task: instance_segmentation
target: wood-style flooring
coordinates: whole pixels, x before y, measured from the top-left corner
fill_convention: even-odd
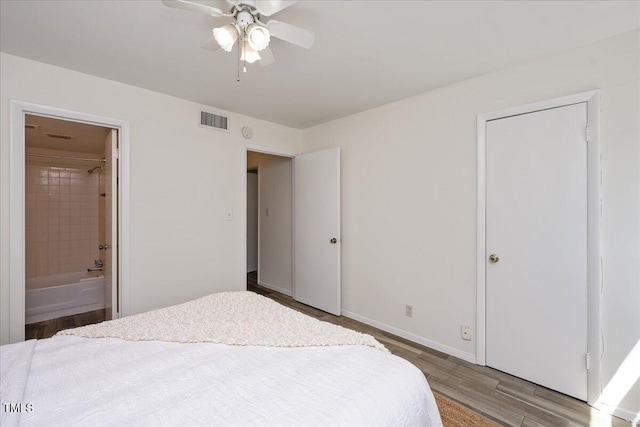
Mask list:
[[[105,320],[105,311],[104,309],[62,317],[25,325],[25,340],[49,338],[61,330],[73,328],[101,322]]]
[[[257,285],[256,272],[247,274],[247,289],[270,298],[284,305],[316,318],[371,335],[384,345],[394,354],[411,362],[423,372],[433,390],[505,426],[540,427],[570,426],[613,427],[632,426],[630,422],[601,413],[581,401],[507,374],[487,367],[475,365],[343,316],[335,316],[300,303],[287,296]]]

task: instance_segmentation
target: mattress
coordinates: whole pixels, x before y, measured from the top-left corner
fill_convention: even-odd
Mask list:
[[[0,347],[2,425],[39,426],[107,425],[174,426],[196,425],[243,426],[442,426],[432,393],[422,372],[409,362],[371,345],[317,345],[290,347],[259,345],[233,345],[211,342],[136,341],[117,338],[89,338],[73,335],[58,335],[49,339],[28,341]]]

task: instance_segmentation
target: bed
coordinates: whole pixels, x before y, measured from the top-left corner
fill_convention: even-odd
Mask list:
[[[312,318],[252,292],[227,292],[212,295],[190,302],[125,318],[60,332],[50,339],[28,341],[0,347],[2,426],[36,426],[111,425],[172,426],[199,425],[237,426],[442,426],[432,393],[422,372],[408,362],[391,354],[372,337]]]

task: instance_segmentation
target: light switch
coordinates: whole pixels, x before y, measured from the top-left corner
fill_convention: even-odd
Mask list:
[[[226,209],[225,212],[225,221],[232,221],[233,219],[233,213],[231,209]]]

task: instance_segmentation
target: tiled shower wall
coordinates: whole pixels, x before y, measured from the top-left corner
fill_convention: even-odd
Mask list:
[[[72,167],[59,167],[31,164],[25,164],[25,197],[26,277],[33,278],[84,271],[94,265],[94,260],[99,259],[99,184],[101,172],[97,170],[92,175],[87,172],[88,168]]]

